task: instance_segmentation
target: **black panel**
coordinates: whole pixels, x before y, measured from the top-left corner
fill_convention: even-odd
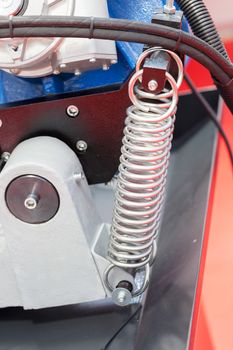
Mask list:
[[[126,114],[126,109],[130,104],[128,97],[127,83],[122,88],[112,91],[106,91],[95,93],[97,91],[86,91],[84,96],[68,97],[49,101],[37,101],[31,102],[25,105],[11,106],[0,110],[0,118],[2,121],[2,126],[0,129],[0,147],[2,152],[11,152],[17,144],[26,139],[37,136],[54,136],[66,142],[77,154],[82,164],[89,183],[95,183],[108,182],[116,172],[119,164],[119,160],[123,128]],[[205,113],[192,95],[181,97],[177,116],[175,138],[179,138],[190,129],[204,119]],[[69,105],[74,105],[78,106],[80,113],[77,118],[71,118],[67,116],[66,110]],[[77,140],[83,140],[87,142],[88,146],[88,150],[83,154],[78,153],[76,147]],[[216,92],[209,92],[205,94],[213,103],[216,107],[218,98]]]

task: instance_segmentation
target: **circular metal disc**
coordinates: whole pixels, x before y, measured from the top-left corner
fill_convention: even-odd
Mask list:
[[[6,16],[15,15],[20,12],[20,11],[24,4],[24,0],[0,0],[0,15],[2,16]]]
[[[43,178],[35,175],[27,175],[16,178],[9,185],[6,191],[6,201],[8,208],[13,215],[20,220],[32,224],[39,224],[44,223],[52,219],[56,214],[59,208],[59,196],[57,191],[53,185],[50,182]]]

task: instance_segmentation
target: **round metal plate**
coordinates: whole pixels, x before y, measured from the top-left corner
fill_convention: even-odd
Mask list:
[[[39,224],[44,223],[52,219],[56,214],[59,208],[59,196],[57,191],[53,185],[50,182],[43,178],[35,175],[27,175],[16,178],[9,185],[6,191],[6,201],[8,208],[13,215],[20,220],[32,224]]]

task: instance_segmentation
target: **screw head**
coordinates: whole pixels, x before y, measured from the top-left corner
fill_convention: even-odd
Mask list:
[[[55,75],[59,75],[60,74],[60,70],[61,69],[58,68],[54,69],[53,74]]]
[[[78,116],[79,115],[79,111],[78,107],[74,105],[70,105],[69,107],[68,105],[67,111],[67,115],[72,118],[74,118]]]
[[[113,291],[112,296],[112,298],[114,303],[119,306],[126,306],[130,304],[132,300],[132,295],[130,291],[124,288],[117,288]]]
[[[156,80],[151,80],[150,82],[149,80],[148,86],[149,90],[153,92],[157,90],[158,86],[158,84]]]
[[[91,63],[95,63],[96,62],[96,58],[92,57],[94,58],[89,59],[90,64]]]
[[[76,145],[78,151],[82,153],[86,152],[88,147],[87,143],[84,141],[83,140],[79,140]]]
[[[76,69],[74,73],[76,77],[77,76],[80,76],[81,75],[81,71],[78,69]]]
[[[109,68],[108,64],[103,64],[103,69],[104,71],[108,71],[109,69]]]
[[[24,206],[29,210],[33,210],[37,208],[38,203],[38,199],[34,196],[33,195],[29,195],[25,200],[24,202]]]
[[[10,72],[15,75],[18,75],[20,73],[20,69],[16,68],[12,68],[11,70],[10,68]]]
[[[85,179],[85,176],[83,172],[78,172],[74,174],[74,178],[76,182],[77,183],[78,183],[82,180]]]
[[[5,162],[7,162],[8,161],[10,157],[10,153],[8,152],[3,152],[1,156],[1,159]]]
[[[65,69],[67,66],[67,64],[63,63],[61,64],[60,65],[60,69]]]

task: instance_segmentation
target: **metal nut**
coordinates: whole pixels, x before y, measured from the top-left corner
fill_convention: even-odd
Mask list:
[[[79,115],[79,111],[78,107],[74,105],[70,105],[69,107],[68,105],[67,111],[67,115],[72,118],[74,118],[78,116]]]

